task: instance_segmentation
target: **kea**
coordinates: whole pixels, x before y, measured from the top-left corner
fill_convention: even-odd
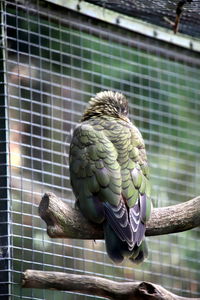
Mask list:
[[[81,121],[75,128],[70,146],[69,159],[70,178],[71,184],[76,200],[76,204],[84,216],[90,221],[102,225],[104,229],[104,233],[106,248],[108,255],[114,263],[119,264],[126,258],[136,264],[142,262],[147,256],[147,246],[144,239],[145,235],[145,224],[150,219],[151,203],[150,194],[149,171],[144,141],[140,132],[137,128],[128,118],[128,102],[125,96],[119,92],[107,91],[96,93],[96,96],[90,100],[89,104],[82,116]]]

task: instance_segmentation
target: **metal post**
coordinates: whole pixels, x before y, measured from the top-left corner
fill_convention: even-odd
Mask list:
[[[7,104],[6,81],[5,56],[5,33],[4,10],[4,4],[2,0],[1,4],[0,15],[0,43],[1,41],[0,50],[0,166],[0,229],[0,298],[8,299],[9,295],[9,241],[8,228],[9,224],[8,193],[8,153],[7,124],[8,120],[7,115],[7,110],[8,106]]]

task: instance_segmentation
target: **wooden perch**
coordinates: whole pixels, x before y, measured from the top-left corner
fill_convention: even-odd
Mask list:
[[[189,300],[189,298],[181,297],[170,292],[158,285],[148,282],[116,282],[104,278],[84,275],[78,275],[56,272],[48,272],[32,270],[28,270],[23,273],[22,286],[28,288],[55,289],[76,292],[104,297],[108,299],[117,300],[185,300]],[[94,224],[86,220],[79,210],[73,208],[58,198],[52,193],[45,193],[39,205],[39,214],[47,225],[47,232],[50,237],[57,238],[94,239],[104,239],[102,226]],[[146,236],[150,236],[166,234],[184,231],[191,229],[200,225],[200,196],[183,203],[167,207],[153,209],[150,221],[147,224]],[[192,298],[198,300],[200,300],[200,298]]]
[[[104,238],[102,226],[91,223],[87,221],[80,211],[73,208],[62,201],[52,193],[45,193],[39,205],[39,214],[44,221],[46,222],[48,235],[53,238],[64,238],[87,239],[97,240]],[[185,231],[196,227],[200,225],[200,196],[180,204],[167,207],[153,209],[150,221],[147,224],[146,236],[154,236]]]
[[[53,289],[61,290],[70,291],[93,295],[115,300],[183,300],[189,300],[189,298],[181,297],[171,293],[162,287],[158,285],[147,282],[117,282],[99,277],[83,275],[77,275],[65,273],[57,272],[50,272],[31,270],[27,270],[23,273],[22,282],[23,287],[28,288]],[[200,300],[199,298],[192,298],[198,300]]]

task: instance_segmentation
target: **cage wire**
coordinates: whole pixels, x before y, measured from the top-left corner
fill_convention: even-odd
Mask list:
[[[3,63],[4,71],[4,89],[2,93],[5,103],[1,107],[1,121],[4,120],[4,138],[1,134],[2,154],[8,168],[3,170],[9,182],[8,192],[0,195],[5,205],[0,207],[0,213],[4,218],[4,232],[1,225],[1,252],[9,229],[9,257],[1,255],[0,263],[1,297],[10,296],[14,299],[46,299],[50,300],[73,299],[101,299],[94,296],[63,292],[21,288],[21,274],[27,269],[68,272],[75,274],[86,274],[100,276],[118,281],[143,280],[154,282],[179,295],[191,297],[200,296],[200,261],[198,241],[200,237],[199,229],[177,234],[148,238],[149,248],[149,257],[141,266],[135,266],[127,262],[115,267],[106,254],[103,240],[98,242],[66,239],[50,239],[47,234],[45,225],[38,215],[38,205],[44,192],[51,191],[68,203],[74,206],[74,198],[70,186],[68,162],[69,140],[70,133],[78,121],[89,99],[97,92],[110,89],[123,92],[130,101],[130,117],[140,129],[144,137],[149,159],[153,192],[152,198],[155,206],[164,206],[184,202],[200,193],[200,130],[199,119],[200,115],[199,88],[200,69],[199,54],[153,39],[84,16],[67,9],[48,4],[44,1],[30,1],[28,5],[11,1],[4,1],[1,7],[2,22],[4,31]],[[9,289],[1,289],[8,284]],[[7,153],[5,144],[10,147]]]

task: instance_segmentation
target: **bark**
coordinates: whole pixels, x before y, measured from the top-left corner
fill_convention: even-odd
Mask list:
[[[39,214],[44,221],[46,222],[48,235],[53,238],[64,238],[87,239],[91,239],[96,240],[104,238],[102,226],[91,223],[87,221],[78,209],[73,208],[58,198],[52,193],[45,193],[39,205]],[[180,204],[161,208],[154,208],[151,215],[151,218],[146,227],[146,236],[153,236],[180,232],[192,229],[200,225],[200,196]]]
[[[98,296],[104,297],[108,299],[119,300],[183,300],[187,300],[190,298],[181,297],[177,295],[173,294],[162,287],[158,285],[148,282],[117,282],[99,277],[83,275],[77,275],[65,273],[57,272],[50,272],[31,270],[27,270],[23,273],[22,280],[22,284],[24,288],[30,288],[51,289],[62,290],[76,292]],[[199,298],[192,298],[198,300],[200,300]]]

